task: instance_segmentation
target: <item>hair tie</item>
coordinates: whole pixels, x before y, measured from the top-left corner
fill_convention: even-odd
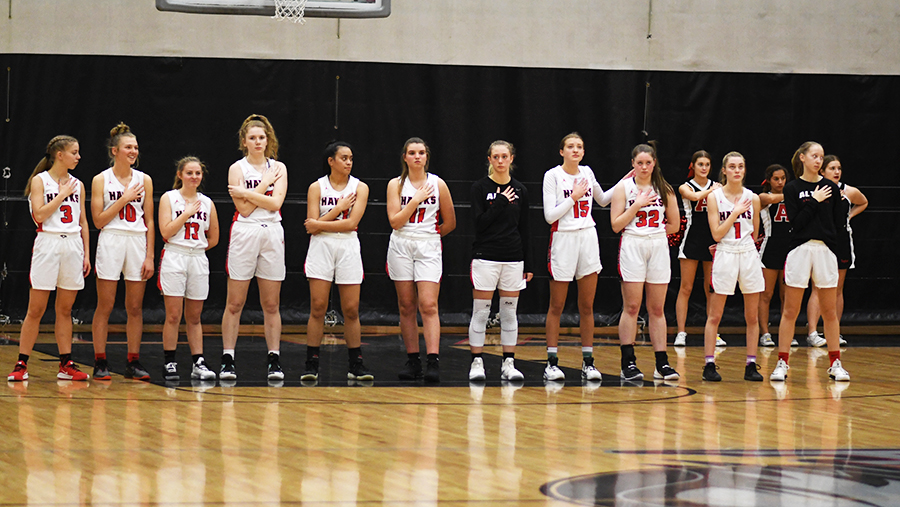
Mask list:
[[[763,186],[765,186],[767,182],[767,179],[764,179],[761,184]]]

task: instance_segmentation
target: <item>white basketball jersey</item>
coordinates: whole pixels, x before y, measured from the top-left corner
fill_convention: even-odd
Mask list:
[[[147,228],[144,218],[144,195],[126,204],[102,229],[118,230],[133,232],[146,232]],[[116,177],[111,167],[101,173],[104,181],[103,194],[104,211],[108,208],[123,195],[126,188]],[[144,184],[144,173],[132,168],[132,178],[126,187],[132,187],[137,184]]]
[[[340,191],[336,190],[331,184],[328,176],[323,176],[318,181],[320,189],[320,198],[319,205],[320,217],[324,216],[336,206],[340,198],[344,196],[356,193],[359,182],[359,179],[353,176],[349,176],[349,180],[346,186]],[[334,221],[347,219],[353,206],[339,214]]]
[[[753,237],[753,208],[751,207],[737,218],[732,226],[719,243],[725,245],[749,249],[755,249]],[[717,188],[712,194],[718,205],[719,221],[720,224],[726,220],[731,214],[736,205],[726,198],[724,192],[724,188]],[[753,192],[745,187],[739,200],[752,199]]]
[[[184,225],[173,237],[163,239],[167,244],[196,249],[206,249],[208,245],[207,234],[210,224],[212,205],[211,199],[199,192],[197,196],[201,203],[201,207]],[[166,192],[170,204],[172,220],[178,218],[185,210],[188,203],[177,188]]]
[[[67,234],[81,233],[81,206],[80,202],[82,187],[82,182],[76,179],[77,187],[73,193],[64,199],[57,210],[42,223],[35,222],[38,232],[47,232]],[[48,171],[44,171],[38,174],[43,184],[43,201],[45,205],[53,200],[59,193],[59,183],[50,176]],[[29,210],[34,218],[31,200],[29,195]]]
[[[632,221],[623,229],[630,234],[648,236],[661,233],[665,235],[666,225],[666,210],[662,196],[658,196],[639,210]],[[625,191],[626,201],[625,205],[626,209],[632,206],[640,192],[633,177],[622,181]]]
[[[419,205],[408,221],[399,231],[408,234],[440,234],[440,200],[438,183],[439,177],[433,174],[428,173],[425,184],[431,185],[434,189],[433,194]],[[408,178],[404,182],[400,195],[401,201],[401,208],[405,206],[410,201],[417,191]]]
[[[270,211],[260,207],[256,207],[246,218],[236,211],[235,216],[235,220],[239,222],[276,222],[281,221],[281,216],[280,211]],[[242,178],[246,189],[256,189],[261,182],[263,175],[250,164],[245,157],[238,162],[242,171]],[[266,189],[265,195],[270,196],[274,193],[274,183]],[[267,159],[266,163],[267,167],[274,167],[276,162],[274,159]]]
[[[588,185],[587,192],[576,202],[571,210],[556,221],[551,224],[551,231],[574,231],[594,227],[595,223],[591,213],[594,200],[594,190],[600,187],[590,166],[578,166],[578,174],[573,175],[568,173],[559,165],[545,172],[543,183],[544,206],[550,205],[550,198],[554,198],[553,206],[557,206],[565,200],[570,198],[576,179],[585,179]]]

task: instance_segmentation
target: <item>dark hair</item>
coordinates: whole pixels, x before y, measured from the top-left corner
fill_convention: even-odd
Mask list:
[[[820,168],[819,172],[821,175],[830,163],[835,162],[842,163],[837,155],[826,155],[823,159],[822,165]]]
[[[245,156],[249,153],[244,143],[245,138],[250,128],[255,127],[263,128],[265,132],[267,140],[266,150],[264,156],[270,158],[277,160],[278,156],[279,143],[275,133],[274,129],[269,121],[265,116],[257,114],[252,114],[244,120],[238,132],[239,140],[239,148]]]
[[[687,177],[690,179],[694,177],[694,165],[699,158],[707,158],[711,164],[712,157],[710,153],[704,150],[699,150],[693,154],[689,168]]]
[[[122,137],[131,137],[136,139],[135,134],[131,131],[130,127],[122,122],[119,122],[116,126],[111,129],[109,133],[110,137],[107,144],[108,157],[110,165],[114,165],[115,156],[113,150],[118,148],[120,142]],[[138,167],[138,159],[135,162],[135,167]]]
[[[331,141],[326,147],[323,153],[323,171],[326,176],[330,174],[331,169],[328,160],[334,158],[341,147],[345,147],[351,151],[352,154],[353,148],[349,143],[342,141]]]
[[[198,163],[201,168],[203,176],[201,181],[200,188],[202,188],[203,182],[205,182],[209,174],[207,167],[200,159],[194,156],[186,156],[176,162],[176,173],[173,184],[173,189],[181,189],[183,186],[183,181],[181,177],[181,173],[188,163]]]
[[[805,155],[809,150],[812,146],[817,145],[821,146],[819,143],[811,141],[807,141],[800,146],[795,152],[792,158],[791,162],[793,171],[796,177],[799,178],[803,175],[804,171],[803,165],[800,159],[800,154]]]
[[[411,137],[405,143],[401,155],[401,173],[399,181],[399,191],[402,192],[402,188],[409,173],[409,167],[405,160],[405,155],[410,144],[424,144],[426,151],[426,160],[424,169],[427,174],[431,157],[431,152],[429,147],[423,139],[416,137]]]
[[[488,176],[492,175],[493,171],[493,167],[490,162],[490,158],[495,147],[506,147],[508,150],[511,158],[515,157],[515,149],[512,143],[502,140],[495,140],[489,147],[487,153],[488,159]],[[509,171],[511,172],[515,167],[513,163],[510,163]]]
[[[745,165],[745,171],[744,175],[742,179],[742,185],[746,179],[746,159],[741,153],[734,151],[728,153],[723,157],[722,162],[722,166],[720,170],[720,177],[719,179],[721,184],[725,185],[727,181],[725,174],[725,167],[727,164],[729,158],[741,158]]]
[[[766,168],[765,173],[765,179],[762,184],[763,190],[765,192],[771,192],[772,188],[771,183],[771,179],[774,175],[774,173],[780,170],[784,172],[786,180],[790,178],[789,173],[786,168],[779,164],[772,164]]]
[[[574,131],[564,136],[560,142],[560,151],[564,148],[567,141],[572,138],[576,138],[581,139],[583,144],[584,140],[583,137],[576,131]]]
[[[64,150],[73,144],[79,142],[74,137],[66,135],[58,135],[50,140],[46,148],[44,157],[38,162],[35,168],[29,177],[25,187],[24,194],[26,196],[30,195],[32,179],[38,174],[51,168],[55,160],[57,153]]]
[[[674,193],[673,188],[667,182],[662,174],[662,170],[658,160],[656,145],[656,141],[649,141],[648,144],[639,144],[632,150],[631,157],[632,161],[641,153],[647,153],[654,159],[654,168],[651,177],[651,184],[657,194],[662,200],[667,209],[669,202],[667,196]]]

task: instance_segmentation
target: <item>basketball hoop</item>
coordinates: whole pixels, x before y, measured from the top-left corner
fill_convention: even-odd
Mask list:
[[[277,20],[289,20],[294,23],[305,24],[304,13],[307,1],[308,0],[274,0],[275,6],[275,13],[274,18]]]

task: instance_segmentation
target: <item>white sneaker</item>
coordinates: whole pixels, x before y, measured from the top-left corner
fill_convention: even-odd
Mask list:
[[[806,340],[808,345],[811,347],[821,347],[826,345],[826,339],[818,334],[817,331],[814,331],[808,335]]]
[[[164,365],[163,371],[164,375],[164,379],[171,382],[180,380],[180,378],[177,369],[177,362],[169,362]]]
[[[787,371],[791,368],[783,359],[779,359],[774,370],[770,376],[770,381],[784,381],[787,376]]]
[[[548,359],[543,375],[544,380],[553,381],[561,381],[565,380],[565,376],[563,371],[558,367],[558,358]]]
[[[768,347],[772,347],[776,345],[774,341],[773,341],[770,333],[766,333],[762,335],[761,334],[759,341],[759,345],[761,346]]]
[[[516,381],[524,379],[524,376],[520,371],[515,368],[514,358],[508,357],[503,360],[501,367],[501,379],[504,380]]]
[[[799,343],[797,339],[796,338],[792,338],[791,345],[791,347],[798,347],[799,345]]]
[[[727,343],[722,339],[720,335],[717,334],[716,341],[716,347],[723,347],[727,346]]]
[[[475,357],[477,358],[473,358],[470,368],[469,376],[469,380],[478,381],[485,380],[486,376],[482,358]]]
[[[848,342],[844,339],[842,335],[839,335],[839,345],[847,345]]]
[[[686,332],[678,332],[674,340],[673,346],[678,347],[682,347],[686,346],[686,342],[687,334]]]
[[[213,371],[209,370],[205,363],[205,361],[201,358],[197,363],[193,364],[192,368],[191,379],[208,380],[216,380],[216,375]]]
[[[597,370],[593,363],[593,358],[588,358],[583,361],[582,370],[582,380],[593,381],[601,381],[602,377],[601,373]]]
[[[840,359],[835,359],[831,366],[828,370],[829,377],[836,381],[849,381],[850,379],[849,373],[842,367]]]

